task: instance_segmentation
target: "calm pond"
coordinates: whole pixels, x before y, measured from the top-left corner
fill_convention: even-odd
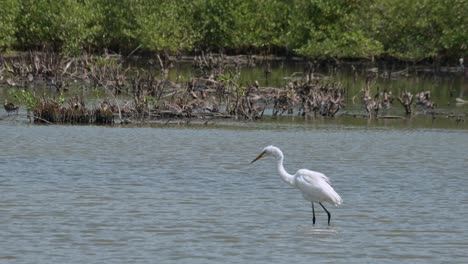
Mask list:
[[[51,126],[30,125],[25,121],[1,122],[0,197],[0,260],[17,263],[262,263],[309,262],[354,263],[377,262],[468,263],[468,172],[468,134],[466,129],[417,128],[379,125],[344,125],[334,122],[274,121],[237,122],[208,126],[137,127]],[[332,215],[331,227],[326,226],[326,213],[317,209],[317,224],[312,226],[310,204],[304,200],[299,192],[283,183],[276,174],[273,159],[266,158],[251,165],[250,161],[268,144],[275,144],[284,150],[286,170],[292,172],[300,168],[314,169],[330,176],[334,187],[345,200],[340,207],[327,206]]]
[[[380,82],[381,88],[390,87],[396,94],[405,89],[413,91],[430,90],[441,112],[453,113],[455,117],[417,115],[413,118],[400,120],[370,120],[343,114],[332,119],[306,119],[299,117],[267,118],[261,121],[211,121],[206,124],[135,125],[121,126],[47,126],[30,124],[21,110],[20,116],[0,119],[0,262],[11,263],[322,263],[468,263],[468,134],[467,105],[457,107],[453,101],[467,88],[463,79],[416,79]],[[335,189],[345,201],[340,207],[327,206],[332,215],[331,226],[327,226],[325,212],[316,205],[317,223],[313,227],[310,203],[303,199],[299,191],[284,184],[277,175],[273,158],[268,158],[249,164],[270,143],[280,147],[286,156],[285,167],[291,174],[301,167],[319,171],[329,176]],[[360,106],[348,104],[354,92],[349,94],[346,110],[350,113],[362,113]],[[393,114],[402,115],[403,111],[396,101]],[[361,78],[353,91],[358,91],[363,83]],[[0,97],[6,97],[5,89],[0,89]],[[455,120],[458,114],[463,120]],[[348,78],[345,82],[356,82]]]

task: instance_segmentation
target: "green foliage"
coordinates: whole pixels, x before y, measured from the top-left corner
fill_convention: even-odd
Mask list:
[[[251,49],[256,50],[267,50],[273,47],[284,47],[284,40],[283,36],[287,31],[287,23],[289,12],[289,2],[285,0],[236,0],[230,1],[207,0],[203,1],[198,1],[194,8],[195,12],[194,18],[196,24],[194,28],[199,31],[200,39],[198,46],[203,48],[226,49],[230,49],[244,51]]]
[[[0,0],[0,49],[17,49],[21,50],[50,48],[73,56],[85,49],[102,52],[106,47],[118,52],[129,53],[138,47],[154,52],[194,51],[201,49],[253,52],[295,51],[299,55],[312,58],[373,58],[377,56],[389,56],[411,61],[442,56],[462,56],[468,53],[468,29],[467,0],[440,1],[436,0],[232,0],[153,0],[64,0],[60,1],[40,0]]]
[[[332,57],[345,58],[370,58],[381,54],[383,50],[381,43],[370,36],[369,32],[362,29],[369,21],[362,17],[369,1],[364,1],[360,2],[354,1],[332,0],[328,1],[316,0],[314,1],[297,1],[291,21],[291,27],[296,37],[294,45],[297,47],[296,51],[303,56],[328,58]]]
[[[462,55],[464,50],[464,54],[467,54],[468,48],[468,2],[465,0],[453,0],[450,5],[442,5],[438,2],[439,7],[443,13],[442,17],[441,26],[442,30],[440,40],[441,47],[449,52],[456,53],[453,55]]]
[[[388,16],[387,20],[382,18],[380,27],[382,30],[375,36],[382,40],[389,55],[408,60],[417,60],[429,56],[435,55],[437,43],[437,38],[432,38],[436,31],[438,26],[434,23],[433,19],[428,16],[430,9],[425,1],[401,1],[395,2],[387,0],[381,2],[375,8],[381,12],[382,17]]]
[[[16,29],[15,26],[15,20],[18,15],[19,9],[19,5],[17,1],[0,0],[0,18],[1,16],[0,23],[0,50],[10,48],[15,41],[16,41],[15,36]]]
[[[96,27],[93,23],[95,19],[91,2],[84,0],[80,1],[72,0],[55,1],[43,0],[18,0],[20,5],[20,10],[16,21],[18,29],[17,34],[18,43],[20,47],[24,48],[51,47],[67,54],[75,54],[79,52],[89,44],[96,31]]]
[[[440,53],[449,50],[453,55],[466,53],[467,49],[468,37],[466,33],[468,29],[467,0],[461,0],[445,1],[429,0],[405,1],[380,0],[375,3],[374,9],[380,18],[379,25],[380,30],[375,37],[379,39],[385,45],[385,49],[389,55],[405,60],[418,60],[436,56]]]
[[[134,33],[137,28],[136,17],[132,7],[135,1],[129,0],[123,0],[119,1],[111,0],[92,0],[91,2],[95,9],[96,25],[96,34],[94,40],[96,46],[101,48],[104,47],[113,49],[117,51],[121,49],[125,50],[137,48],[138,44]]]
[[[218,48],[232,47],[233,41],[230,34],[234,31],[235,18],[233,13],[237,3],[241,1],[236,0],[232,1],[206,0],[201,0],[197,2],[195,16],[195,21],[197,29],[203,37],[201,42],[197,43],[204,48],[210,47],[220,49]]]
[[[23,105],[25,105],[28,111],[32,111],[40,102],[39,98],[36,97],[32,92],[24,90],[24,89],[19,90],[15,89],[16,90],[10,90],[9,95],[14,98],[18,102]]]
[[[254,0],[250,1],[242,1],[237,6],[235,29],[232,33],[234,47],[239,47],[252,48],[258,50],[267,49],[274,47],[281,47],[284,45],[282,36],[287,30],[287,23],[289,12],[289,7],[286,1],[278,0],[270,0],[272,1],[260,0],[257,1]]]
[[[192,26],[193,19],[191,15],[193,2],[189,0],[169,1],[160,0],[148,2],[144,5],[135,5],[133,9],[136,16],[136,21],[137,27],[135,31],[135,36],[146,49],[154,51],[169,51],[188,50],[193,48],[193,44],[197,39],[197,35]]]

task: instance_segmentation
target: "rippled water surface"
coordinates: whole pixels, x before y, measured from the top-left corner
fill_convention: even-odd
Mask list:
[[[383,262],[430,263],[468,263],[468,135],[467,130],[427,128],[410,129],[381,127],[263,123],[204,128],[193,126],[165,127],[40,126],[8,122],[0,124],[0,189],[0,263],[302,263],[379,263]],[[265,158],[251,165],[250,161],[269,143],[281,147],[286,155],[285,166],[291,173],[300,168],[314,169],[330,176],[334,187],[345,200],[340,207],[327,206],[332,215],[331,226],[326,225],[326,213],[316,206],[317,224],[312,227],[310,203],[306,202],[298,191],[285,185],[276,174],[273,160]]]

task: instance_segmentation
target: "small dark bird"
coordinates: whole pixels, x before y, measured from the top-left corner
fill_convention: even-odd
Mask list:
[[[4,107],[8,114],[9,116],[11,112],[16,112],[17,115],[19,108],[19,106],[15,106],[13,103],[9,103],[8,104],[7,99],[5,99]]]

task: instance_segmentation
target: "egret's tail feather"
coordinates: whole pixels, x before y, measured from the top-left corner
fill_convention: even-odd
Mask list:
[[[330,197],[333,202],[333,203],[336,207],[337,205],[341,205],[343,201],[339,194],[334,191],[332,192],[334,193],[331,193]]]

